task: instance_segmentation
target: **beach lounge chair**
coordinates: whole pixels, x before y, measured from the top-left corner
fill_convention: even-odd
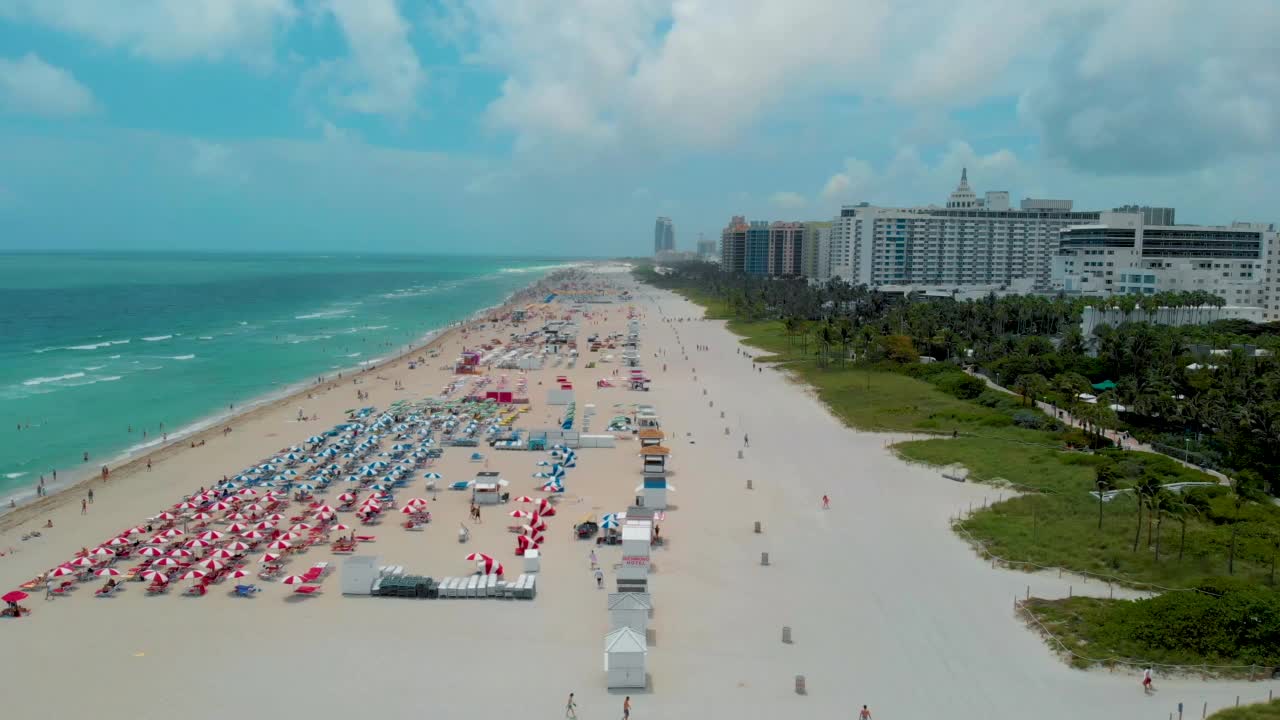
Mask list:
[[[207,594],[207,585],[202,583],[193,585],[185,590],[183,594],[193,596],[202,596]]]
[[[163,594],[167,592],[168,588],[168,583],[153,583],[147,587],[146,591],[148,595],[157,594]]]
[[[295,589],[294,593],[306,596],[312,595],[317,593],[321,590],[320,586],[314,585],[303,585]]]
[[[260,592],[260,588],[255,585],[250,584],[248,585],[236,585],[234,589],[234,597],[251,597],[256,593]]]
[[[355,535],[355,540],[359,542],[376,542],[376,536],[366,535]]]

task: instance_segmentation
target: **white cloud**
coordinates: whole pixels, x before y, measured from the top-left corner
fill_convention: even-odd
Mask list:
[[[88,0],[0,0],[0,18],[34,22],[60,31],[84,36],[106,47],[121,48],[140,56],[157,60],[221,59],[235,55],[257,65],[270,62],[275,34],[294,20],[298,14],[293,0],[131,0],[126,4]]]
[[[792,191],[780,191],[773,194],[770,198],[770,203],[778,208],[787,209],[797,209],[808,205],[808,200],[802,195]]]
[[[405,117],[416,111],[419,93],[426,81],[427,76],[409,39],[410,24],[401,16],[396,0],[329,0],[328,6],[350,48],[351,56],[339,65],[340,81],[349,88],[338,96],[340,105],[359,113]]]
[[[87,114],[94,111],[96,106],[92,93],[68,71],[49,64],[33,53],[29,53],[15,60],[0,58],[0,111],[47,116],[71,116]]]
[[[846,158],[844,162],[844,169],[830,177],[825,184],[821,193],[821,199],[828,201],[838,199],[848,201],[852,200],[853,196],[863,192],[868,188],[874,172],[870,164],[865,161],[854,158]]]

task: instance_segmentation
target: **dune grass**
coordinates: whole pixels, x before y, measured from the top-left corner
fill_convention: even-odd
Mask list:
[[[1280,699],[1269,702],[1259,703],[1224,709],[1216,712],[1209,716],[1209,720],[1280,720]]]

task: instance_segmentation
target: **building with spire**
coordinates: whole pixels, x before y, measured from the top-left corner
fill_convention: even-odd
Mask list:
[[[986,286],[1048,290],[1052,285],[1053,258],[1057,254],[1059,230],[1067,227],[1098,222],[1099,212],[1074,212],[1071,200],[1024,199],[1018,209],[1011,208],[1008,191],[990,191],[981,197],[970,187],[965,167],[958,184],[943,206],[893,208],[868,205],[844,206],[832,225],[826,262],[832,276],[868,286]]]

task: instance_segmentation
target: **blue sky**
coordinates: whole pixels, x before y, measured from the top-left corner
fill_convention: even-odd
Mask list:
[[[1067,197],[1090,209],[1132,203],[1177,206],[1180,222],[1280,221],[1280,2],[1253,0],[1211,5],[1183,0],[917,0],[627,0],[0,0],[0,249],[130,248],[452,251],[606,255],[648,252],[654,215],[673,216],[679,247],[690,248],[700,231],[713,238],[731,214],[760,219],[825,219],[843,203],[918,204],[942,202],[966,165],[975,190],[1008,189],[1014,197]]]

